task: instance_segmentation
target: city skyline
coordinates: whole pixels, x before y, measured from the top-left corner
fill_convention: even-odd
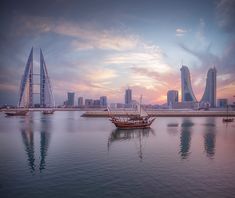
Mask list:
[[[191,75],[192,88],[197,99],[202,98],[206,85],[206,73],[210,68],[215,66],[217,70],[217,98],[228,98],[231,103],[234,99],[235,91],[235,61],[233,57],[235,50],[234,24],[235,12],[235,2],[226,0],[218,1],[152,1],[145,2],[121,1],[115,2],[105,1],[100,2],[78,1],[72,1],[66,2],[61,0],[53,3],[44,1],[37,2],[23,1],[20,5],[13,1],[6,1],[1,8],[1,26],[0,35],[2,45],[0,49],[0,104],[17,104],[19,86],[30,48],[34,45],[35,60],[38,60],[39,48],[43,49],[57,105],[64,101],[66,92],[74,92],[86,98],[97,98],[101,95],[108,96],[110,102],[118,102],[123,101],[123,94],[128,86],[133,90],[133,99],[138,99],[142,93],[144,103],[159,104],[166,103],[168,90],[174,89],[179,91],[179,98],[181,98],[180,66],[188,65]],[[39,67],[40,62],[35,62],[35,71]],[[48,9],[40,9],[46,4]]]

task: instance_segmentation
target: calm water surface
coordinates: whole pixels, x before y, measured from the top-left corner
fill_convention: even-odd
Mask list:
[[[89,198],[106,197],[186,197],[231,197],[235,198],[235,123],[223,124],[221,118],[210,117],[206,118],[157,118],[150,129],[144,130],[118,130],[105,118],[80,118],[81,112],[57,112],[53,115],[43,115],[37,111],[25,117],[7,117],[1,112],[0,117],[0,197],[27,197],[31,198],[43,197],[85,197]]]

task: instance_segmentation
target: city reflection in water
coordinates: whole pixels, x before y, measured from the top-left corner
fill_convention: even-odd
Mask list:
[[[151,135],[155,135],[154,130],[150,128],[146,129],[130,129],[126,130],[120,129],[116,129],[112,131],[108,140],[108,151],[110,148],[112,143],[117,142],[124,141],[128,141],[132,139],[134,140],[137,139],[138,141],[138,156],[140,159],[141,161],[143,158],[143,144],[144,138],[147,138],[151,136]]]
[[[29,114],[31,115],[25,117],[23,122],[22,125],[21,131],[23,142],[27,156],[28,160],[28,164],[30,169],[32,173],[36,171],[37,167],[36,164],[36,160],[35,141],[36,143],[34,135],[35,131],[35,130],[33,114]],[[50,120],[49,116],[41,114],[40,121],[40,129],[39,127],[40,133],[40,152],[39,163],[38,168],[40,172],[46,167],[46,158],[51,134],[50,133]]]
[[[179,153],[182,159],[187,159],[190,153],[189,150],[190,150],[191,138],[192,128],[194,125],[194,123],[192,122],[190,118],[183,118],[183,121],[181,125],[181,129],[180,142],[180,149]]]
[[[215,154],[215,149],[216,135],[215,118],[213,117],[209,118],[207,118],[206,123],[208,124],[205,124],[204,141],[204,148],[208,158],[214,159],[213,158]]]

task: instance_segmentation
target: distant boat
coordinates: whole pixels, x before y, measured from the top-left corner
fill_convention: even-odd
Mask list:
[[[46,115],[47,114],[53,114],[55,110],[53,109],[46,109],[48,110],[43,110],[42,113]]]
[[[128,115],[125,117],[119,117],[112,115],[109,109],[108,108],[110,119],[110,120],[117,128],[122,129],[139,129],[150,128],[151,125],[156,118],[154,117],[149,116],[146,111],[142,108],[141,103],[140,101],[140,104],[137,104],[138,110],[138,114],[133,116]],[[142,101],[142,96],[141,99]]]
[[[22,110],[24,109],[10,109],[3,112],[8,116],[23,116],[28,115],[26,114],[30,111],[27,109]]]
[[[228,115],[228,110],[229,106],[227,104],[227,117],[225,118],[223,118],[223,122],[233,122],[234,120],[234,118],[229,118]]]

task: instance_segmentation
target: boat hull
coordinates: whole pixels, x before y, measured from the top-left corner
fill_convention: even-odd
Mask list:
[[[14,110],[8,110],[10,111],[5,111],[6,116],[23,116],[27,115],[28,111],[29,110],[18,110],[12,111]]]
[[[123,120],[125,121],[116,118],[112,118],[111,121],[118,129],[141,129],[150,128],[151,125],[155,119],[156,118],[153,118],[149,120],[138,120],[134,121],[132,120]]]
[[[46,115],[50,115],[54,113],[55,110],[44,110],[42,113]]]

